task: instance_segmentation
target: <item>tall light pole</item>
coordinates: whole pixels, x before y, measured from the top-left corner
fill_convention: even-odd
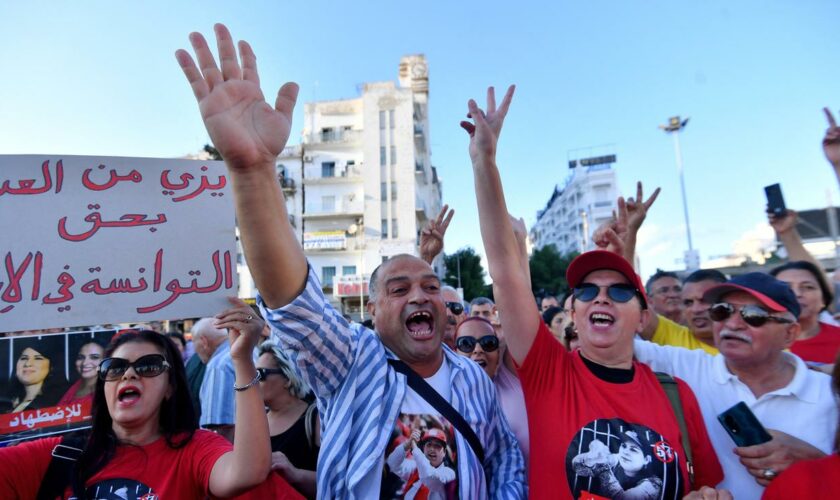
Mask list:
[[[687,270],[693,270],[699,268],[699,253],[694,250],[692,241],[687,203],[687,199],[684,180],[682,158],[679,139],[679,132],[687,125],[689,118],[681,120],[679,116],[669,117],[668,125],[659,125],[660,129],[673,136],[674,140],[676,160],[680,181],[683,206],[686,229],[688,244],[688,249],[684,255],[684,259]]]
[[[364,253],[365,247],[364,220],[360,218],[356,223],[350,225],[347,231],[348,233],[356,236],[356,245],[360,251],[360,265],[359,269],[360,283],[359,281],[360,289],[359,295],[360,301],[360,320],[364,321],[365,317],[364,308],[364,286],[365,282],[364,275]]]

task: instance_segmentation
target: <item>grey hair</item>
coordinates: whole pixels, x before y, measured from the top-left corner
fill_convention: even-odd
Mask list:
[[[487,305],[495,306],[495,305],[494,301],[486,297],[475,297],[470,303],[470,307],[471,309],[476,306],[480,306]]]
[[[272,341],[266,341],[259,346],[258,351],[258,357],[268,353],[275,361],[278,367],[282,372],[283,376],[290,381],[289,389],[290,394],[302,400],[312,393],[311,388],[299,377],[293,368],[291,362],[278,344]]]
[[[225,339],[228,335],[225,331],[217,328],[213,325],[214,319],[212,318],[202,318],[194,324],[191,330],[194,340],[201,337],[205,337],[211,340],[215,340],[225,336]]]

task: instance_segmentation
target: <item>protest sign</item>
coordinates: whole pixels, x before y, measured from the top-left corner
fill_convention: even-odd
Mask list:
[[[0,446],[7,443],[61,433],[89,427],[91,423],[92,388],[96,381],[98,367],[106,347],[115,333],[115,330],[104,330],[33,336],[21,336],[0,338],[0,431]]]
[[[222,162],[168,159],[103,157],[17,155],[0,157],[0,331],[90,325],[208,316],[230,306],[224,297],[237,294],[236,242],[233,202]]]

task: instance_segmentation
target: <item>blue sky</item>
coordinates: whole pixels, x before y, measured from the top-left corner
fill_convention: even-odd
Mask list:
[[[822,105],[840,111],[840,38],[837,34],[840,1],[596,1],[327,2],[163,2],[14,2],[3,0],[0,21],[0,94],[4,95],[0,124],[0,152],[169,157],[197,151],[207,140],[194,99],[174,59],[174,50],[187,46],[187,34],[195,29],[210,36],[214,22],[226,22],[235,37],[249,40],[256,51],[265,94],[272,97],[285,79],[301,83],[301,101],[354,97],[360,82],[395,79],[401,55],[423,52],[429,60],[432,158],[444,182],[444,200],[457,210],[446,244],[448,252],[469,244],[481,249],[465,134],[458,127],[469,97],[483,97],[486,85],[519,85],[498,152],[510,211],[532,223],[553,189],[568,174],[567,151],[607,143],[615,145],[620,190],[631,195],[636,179],[664,190],[648,219],[648,241],[640,249],[643,275],[659,267],[674,268],[686,245],[672,141],[656,127],[675,114],[692,117],[682,139],[688,200],[694,239],[703,259],[731,252],[733,242],[763,222],[764,185],[780,182],[789,206],[796,209],[824,208],[828,192],[838,202],[837,183],[821,152],[820,141],[826,127]],[[303,113],[300,105],[294,118],[299,132]]]

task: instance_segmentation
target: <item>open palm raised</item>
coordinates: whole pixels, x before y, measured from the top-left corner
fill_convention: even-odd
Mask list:
[[[255,55],[248,42],[240,41],[238,45],[240,64],[230,33],[224,25],[216,24],[214,28],[217,40],[221,70],[217,65],[204,37],[198,33],[191,33],[190,40],[198,61],[198,66],[186,50],[177,50],[176,57],[192,88],[207,130],[215,147],[231,168],[246,168],[259,164],[272,163],[285,146],[290,134],[292,115],[298,93],[298,86],[294,83],[286,83],[279,90],[274,107],[267,103],[260,87]]]

